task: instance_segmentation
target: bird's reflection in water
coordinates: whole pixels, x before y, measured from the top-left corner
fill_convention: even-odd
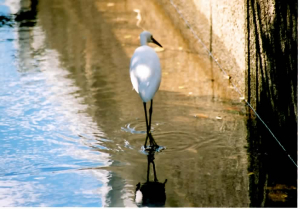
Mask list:
[[[141,207],[145,206],[150,207],[162,207],[165,205],[166,197],[165,189],[165,185],[167,182],[167,178],[162,184],[157,178],[154,159],[155,159],[155,154],[156,150],[154,149],[146,149],[147,153],[148,153],[147,157],[148,161],[147,176],[147,181],[141,185],[140,181],[137,185],[136,190],[135,201],[137,205],[137,206]],[[150,170],[151,166],[149,165],[152,164],[153,166],[154,181],[149,180]]]

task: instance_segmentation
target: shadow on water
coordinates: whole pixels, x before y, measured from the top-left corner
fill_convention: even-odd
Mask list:
[[[40,0],[23,0],[19,3],[21,3],[21,7],[18,13],[16,14],[15,15],[15,21],[20,23],[20,27],[31,27],[35,26],[36,22],[37,10],[38,1]]]
[[[5,25],[8,26],[12,27],[14,22],[14,21],[18,23],[20,27],[32,27],[36,25],[36,21],[37,11],[38,0],[21,0],[20,3],[21,4],[20,7],[19,11],[15,14],[10,14],[12,15],[7,16],[0,14],[0,27]]]
[[[260,121],[256,118],[250,110],[247,122],[248,131],[249,155],[250,164],[248,169],[253,175],[250,176],[250,190],[251,206],[282,207],[297,207],[297,168],[287,156],[288,154],[297,162],[297,119],[298,115],[297,106],[297,88],[298,84],[297,80],[298,56],[298,34],[297,30],[298,20],[298,5],[297,1],[271,1],[267,2],[252,0],[247,0],[246,4],[247,8],[247,53],[248,71],[246,74],[248,96],[248,100],[288,152],[284,152],[283,150]]]
[[[7,26],[12,27],[13,25],[12,18],[9,16],[1,15],[0,13],[0,27]]]

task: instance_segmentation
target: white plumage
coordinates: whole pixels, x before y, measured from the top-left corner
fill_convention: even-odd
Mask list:
[[[135,202],[138,204],[142,204],[143,196],[141,191],[139,190],[136,191]]]
[[[145,31],[140,34],[140,38],[141,46],[136,49],[131,59],[130,68],[130,76],[133,87],[140,96],[143,102],[147,102],[152,99],[159,88],[161,80],[161,71],[160,62],[158,57],[154,49],[148,46],[147,47],[147,43],[155,43],[161,46],[152,36],[148,31]]]

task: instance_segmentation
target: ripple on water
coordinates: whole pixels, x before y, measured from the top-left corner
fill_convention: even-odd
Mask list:
[[[144,130],[140,130],[146,128],[144,126],[142,127],[141,123],[133,122],[134,123],[129,124],[131,123],[126,124],[125,127],[121,127],[121,130],[132,134],[144,134],[147,132]],[[150,129],[153,130],[153,128]],[[139,130],[137,130],[138,128]]]
[[[156,141],[160,146],[164,146],[168,148],[165,152],[181,152],[187,150],[193,146],[197,145],[203,141],[204,139],[200,136],[195,134],[195,133],[179,131],[162,131],[158,132],[153,136]]]
[[[131,121],[127,123],[124,127],[121,127],[121,130],[125,132],[127,132],[133,134],[146,134],[146,130],[145,125],[146,127],[145,120],[137,118],[135,121]],[[157,128],[165,123],[163,122],[158,122],[152,121],[151,126],[151,132],[154,132],[160,129]]]
[[[181,131],[164,131],[156,127],[156,131],[153,133],[153,137],[159,146],[159,148],[155,151],[159,152],[163,151],[164,152],[181,152],[193,150],[196,150],[205,145],[209,140],[213,140],[206,137],[202,137],[194,133]],[[138,151],[143,154],[148,154],[145,150],[144,145],[146,137],[146,131],[136,131],[135,127],[131,128],[129,123],[127,126],[131,129],[126,129],[122,126],[122,130],[128,133],[132,133],[130,135],[124,136],[130,143],[134,150]]]

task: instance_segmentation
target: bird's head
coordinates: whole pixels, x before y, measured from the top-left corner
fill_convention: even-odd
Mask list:
[[[136,191],[140,190],[141,185],[140,182],[136,185]]]
[[[161,47],[162,47],[161,44],[156,41],[153,37],[151,33],[147,31],[143,31],[140,35],[140,39],[141,45],[147,45],[147,43],[153,43]]]

